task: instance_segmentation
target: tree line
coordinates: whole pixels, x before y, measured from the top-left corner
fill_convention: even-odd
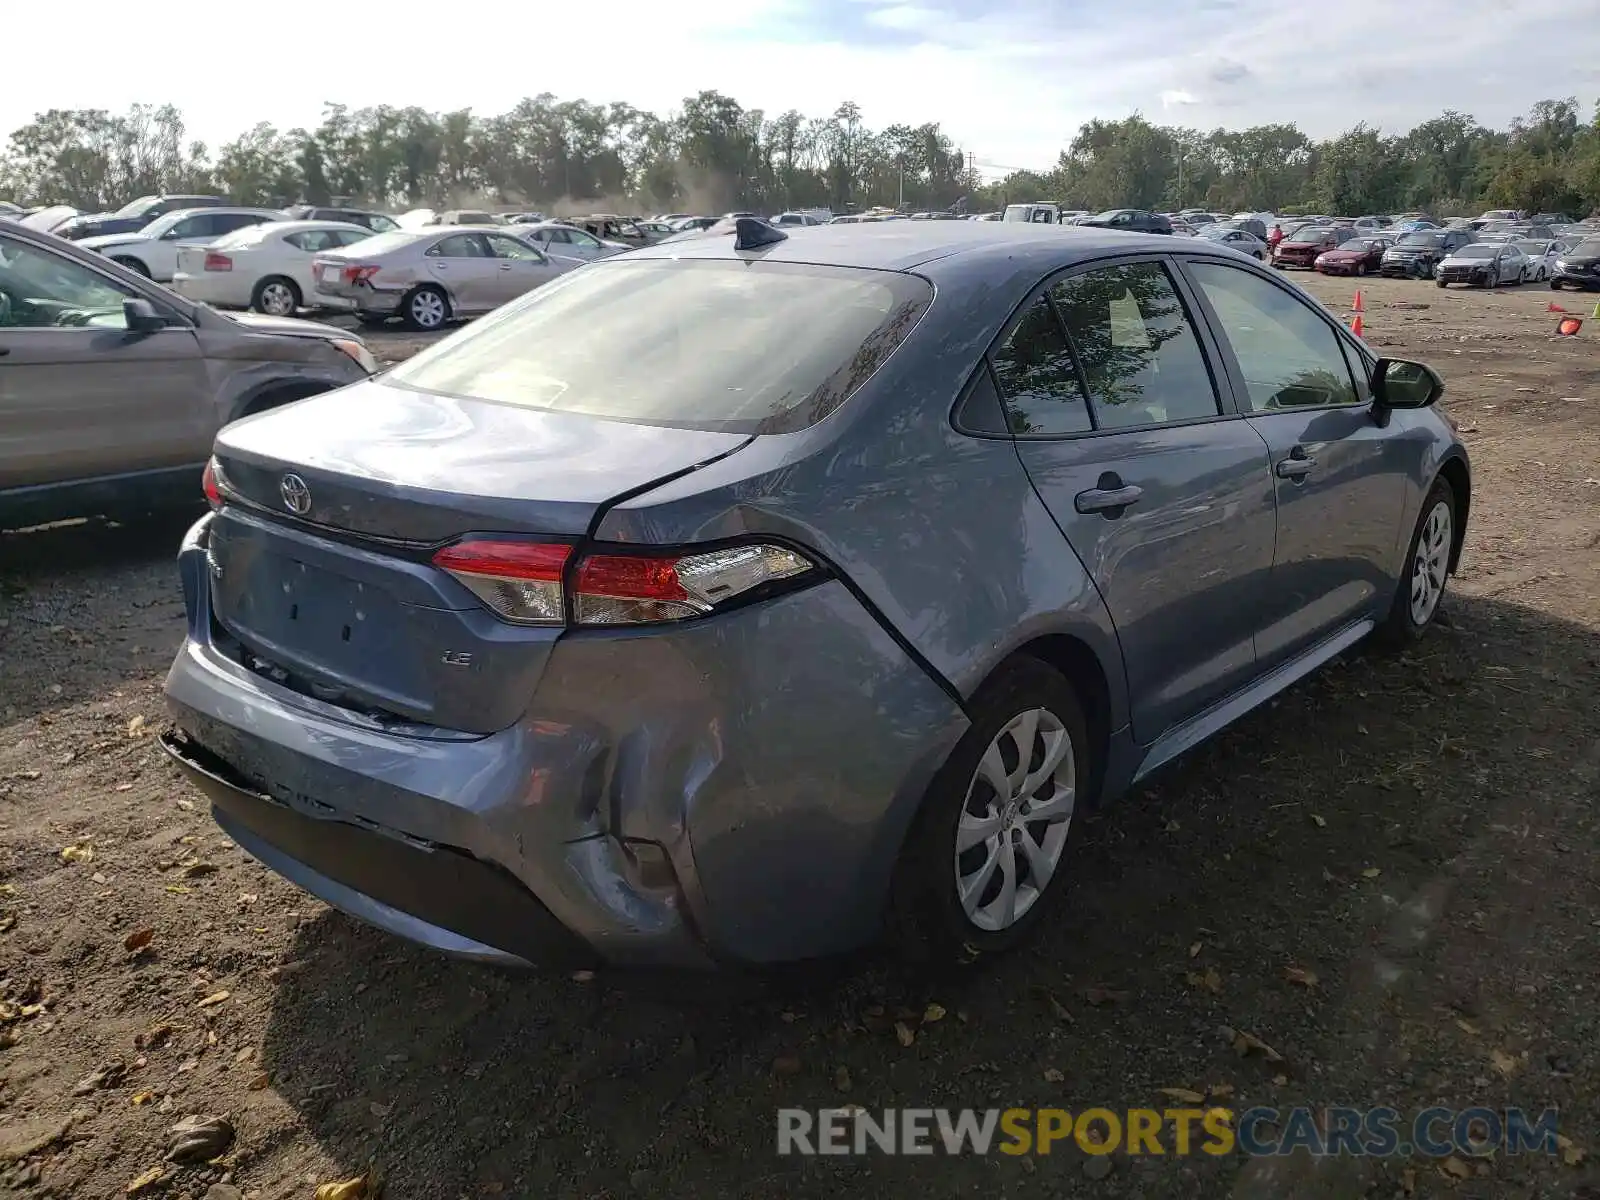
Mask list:
[[[1206,131],[1153,124],[1141,116],[1086,122],[1048,172],[1017,172],[987,185],[937,122],[869,129],[857,104],[847,101],[825,118],[792,111],[772,117],[715,91],[702,91],[665,118],[623,103],[598,104],[540,94],[499,115],[329,104],[316,128],[281,129],[263,122],[216,149],[188,139],[182,114],[172,105],[137,105],[121,115],[101,110],[49,110],[12,134],[0,161],[0,196],[26,203],[66,203],[87,211],[108,209],[143,194],[217,191],[242,204],[358,202],[386,208],[523,205],[545,209],[719,211],[884,205],[985,212],[1009,202],[1047,199],[1092,211],[1124,205],[1165,210],[1194,206],[1224,210],[1473,213],[1492,206],[1583,215],[1600,210],[1600,107],[1586,120],[1576,99],[1545,100],[1502,130],[1452,110],[1392,137],[1364,124],[1322,141],[1310,138],[1291,123]]]

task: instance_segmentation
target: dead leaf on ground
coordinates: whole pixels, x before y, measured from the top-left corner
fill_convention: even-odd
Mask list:
[[[928,1003],[921,1017],[923,1023],[933,1023],[942,1020],[946,1014],[945,1008],[937,1003]]]
[[[1493,1049],[1490,1053],[1491,1064],[1500,1075],[1508,1078],[1520,1068],[1521,1064],[1520,1059],[1499,1049]]]
[[[1315,813],[1309,814],[1310,819],[1315,826],[1319,828],[1325,828],[1327,824],[1326,819],[1320,815]]]
[[[1212,1099],[1226,1099],[1232,1097],[1235,1092],[1234,1086],[1226,1083],[1208,1085],[1207,1096]]]
[[[1056,1019],[1068,1024],[1075,1024],[1075,1019],[1070,1012],[1056,997],[1053,993],[1046,990],[1044,995],[1052,1013]]]
[[[1065,1078],[1064,1073],[1056,1068],[1046,1068],[1043,1072],[1043,1077],[1046,1082],[1057,1083],[1063,1082]]]
[[[1126,991],[1115,990],[1096,985],[1084,989],[1082,994],[1087,1003],[1095,1007],[1099,1007],[1120,1002],[1126,1000],[1128,995]]]
[[[129,736],[136,736],[144,729],[146,722],[146,718],[142,715],[136,715],[127,722],[126,731]]]
[[[1243,1057],[1253,1053],[1261,1055],[1268,1063],[1280,1063],[1285,1061],[1282,1055],[1255,1035],[1247,1031],[1234,1029],[1223,1025],[1219,1030],[1231,1043],[1236,1053]]]
[[[124,940],[124,949],[131,953],[140,951],[150,945],[155,935],[154,928],[143,928],[131,932]]]
[[[153,1091],[145,1090],[134,1093],[130,1100],[133,1107],[140,1107],[151,1102],[155,1099],[155,1094]]]
[[[324,1183],[317,1186],[313,1200],[374,1200],[377,1194],[370,1172],[345,1181]]]
[[[1567,1166],[1577,1167],[1588,1157],[1585,1149],[1575,1143],[1566,1135],[1556,1134],[1557,1145],[1563,1161]]]
[[[1201,952],[1203,948],[1203,942],[1197,941],[1191,944],[1188,949],[1188,957],[1191,959],[1196,958]]]
[[[234,1142],[235,1129],[225,1117],[211,1115],[191,1115],[180,1120],[169,1132],[167,1160],[171,1162],[198,1162],[211,1160],[223,1155]]]
[[[1457,1179],[1468,1179],[1471,1175],[1471,1168],[1459,1158],[1452,1156],[1444,1160],[1440,1168],[1443,1173]]]
[[[15,926],[17,918],[10,913],[0,917],[0,933],[5,933]]]
[[[1204,1094],[1195,1090],[1181,1087],[1156,1088],[1157,1092],[1175,1101],[1186,1104],[1197,1105],[1201,1104],[1207,1099]]]
[[[897,1040],[902,1047],[909,1047],[913,1045],[916,1036],[914,1031],[903,1021],[896,1021],[894,1027]]]
[[[158,1047],[166,1042],[176,1030],[175,1026],[169,1023],[160,1023],[144,1033],[135,1035],[134,1040],[135,1047],[139,1049],[150,1049]]]
[[[1409,1196],[1415,1194],[1416,1184],[1416,1173],[1414,1169],[1408,1167],[1403,1170],[1401,1174],[1401,1183],[1402,1189],[1405,1195]]]
[[[155,1166],[128,1183],[125,1195],[136,1196],[147,1194],[160,1189],[178,1173],[174,1170],[164,1166]]]
[[[848,1092],[852,1086],[852,1077],[847,1066],[841,1064],[835,1068],[834,1079],[835,1087],[842,1092]]]
[[[1371,879],[1378,878],[1381,874],[1381,869],[1377,867],[1369,867],[1362,870],[1361,874],[1364,878]]]
[[[203,998],[198,1001],[198,1007],[206,1008],[215,1006],[224,1002],[229,998],[231,993],[225,989],[213,993]]]
[[[74,844],[63,848],[58,854],[63,863],[86,863],[93,860],[93,848],[86,844]]]
[[[266,1072],[262,1072],[251,1079],[248,1084],[248,1090],[255,1091],[264,1090],[271,1085],[270,1073]]]
[[[217,872],[221,869],[216,865],[208,862],[196,861],[184,865],[184,875],[188,878],[200,878]]]
[[[1472,1023],[1464,1019],[1458,1018],[1455,1023],[1464,1033],[1475,1037],[1479,1032],[1478,1028]]]
[[[1191,972],[1186,975],[1186,980],[1190,986],[1218,994],[1222,991],[1223,981],[1219,971],[1214,967],[1209,967],[1203,972],[1197,973]]]
[[[1318,984],[1319,978],[1316,973],[1306,968],[1294,965],[1285,968],[1284,974],[1287,981],[1309,989],[1314,988]]]

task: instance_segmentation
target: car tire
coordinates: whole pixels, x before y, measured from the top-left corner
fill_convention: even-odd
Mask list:
[[[1440,289],[1444,289],[1447,287],[1447,283],[1445,279],[1441,277],[1436,277],[1435,280],[1436,287]]]
[[[910,962],[936,970],[970,965],[983,957],[1008,951],[1026,940],[1063,896],[1073,814],[1083,808],[1095,773],[1087,725],[1077,693],[1065,677],[1038,659],[1019,655],[982,686],[969,703],[972,722],[928,788],[897,865],[892,886],[890,928],[897,950]],[[1047,767],[1050,754],[1059,754],[1058,765],[1028,793],[1020,786]],[[1025,769],[1019,746],[1026,741],[1031,769]],[[1046,863],[1050,872],[1041,888],[1034,882]],[[1051,815],[1031,822],[1022,818],[1035,811]],[[957,851],[961,836],[978,839]]]
[[[375,330],[386,328],[390,317],[361,315],[356,318],[359,326],[364,329]]]
[[[1460,505],[1449,482],[1439,477],[1427,493],[1408,547],[1389,613],[1379,628],[1377,642],[1388,649],[1402,649],[1418,641],[1436,621],[1448,580]]]
[[[1366,268],[1364,263],[1357,263],[1354,272],[1357,277],[1364,277],[1366,274]]]
[[[151,274],[144,261],[128,256],[114,256],[111,261],[146,278],[151,278]]]
[[[1562,281],[1558,279],[1552,278],[1549,282],[1550,289],[1558,291],[1562,290]]]
[[[257,283],[252,293],[250,307],[251,311],[272,316],[292,316],[303,306],[303,299],[299,287],[294,281],[282,276],[268,276]]]
[[[402,316],[408,328],[418,332],[435,332],[443,328],[450,318],[450,305],[447,297],[441,289],[430,285],[423,285],[407,294],[401,306]]]

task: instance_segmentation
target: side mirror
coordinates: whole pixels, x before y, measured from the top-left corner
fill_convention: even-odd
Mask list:
[[[1400,359],[1379,359],[1373,370],[1370,386],[1375,405],[1380,409],[1418,409],[1432,406],[1444,392],[1444,382],[1434,370],[1425,364]]]
[[[135,333],[148,333],[167,328],[167,321],[149,300],[141,298],[129,298],[123,302],[123,314],[127,329]]]

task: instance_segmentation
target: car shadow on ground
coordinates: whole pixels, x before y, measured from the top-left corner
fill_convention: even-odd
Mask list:
[[[291,970],[278,981],[262,1057],[273,1085],[328,1153],[355,1173],[374,1161],[387,1171],[389,1200],[499,1194],[548,1197],[641,1194],[833,1196],[846,1186],[919,1197],[935,1168],[941,1195],[1013,1186],[1022,1194],[1094,1194],[1077,1151],[1045,1158],[803,1159],[775,1155],[778,1106],[1172,1106],[1159,1089],[1182,1086],[1226,1105],[1321,1103],[1557,1104],[1592,1128],[1595,1102],[1570,1081],[1600,1074],[1585,1015],[1582,955],[1570,953],[1590,922],[1595,858],[1573,853],[1600,787],[1600,641],[1594,632],[1499,600],[1452,599],[1449,626],[1398,658],[1360,652],[1329,667],[1074,831],[1071,892],[1059,918],[1034,947],[955,980],[916,979],[879,958],[764,983],[524,976],[450,963],[326,911],[300,928]],[[1379,1173],[1398,1186],[1401,1164],[1359,1159],[1293,1185],[1239,1156],[1116,1157],[1113,1168],[1153,1194],[1350,1197]],[[1494,1179],[1468,1181],[1456,1195],[1552,1194],[1507,1190],[1515,1172],[1563,1171],[1553,1158],[1497,1162]],[[1478,1039],[1519,1029],[1523,1072],[1495,1074]],[[1536,1068],[1546,1045],[1562,1042],[1564,1074]],[[1243,1054],[1224,1028],[1261,1039]]]

